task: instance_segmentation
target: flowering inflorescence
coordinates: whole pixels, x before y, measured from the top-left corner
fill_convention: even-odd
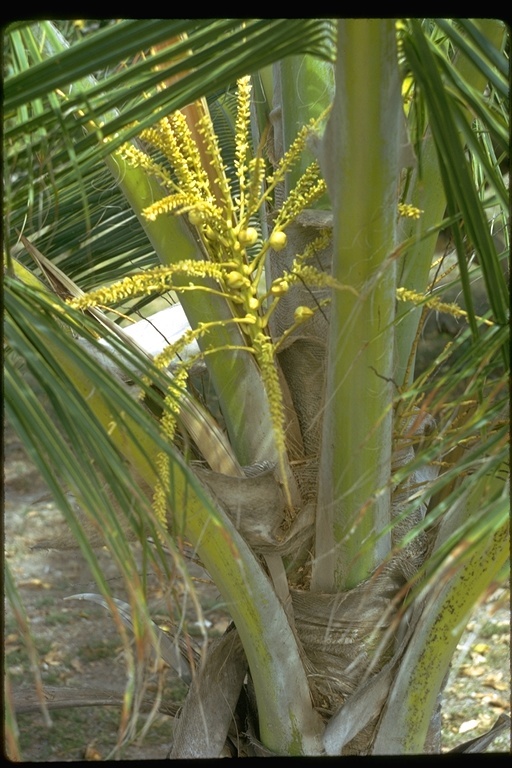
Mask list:
[[[276,186],[299,158],[311,126],[303,128],[264,187],[265,165],[260,155],[251,156],[249,137],[250,103],[250,79],[243,78],[239,81],[234,163],[238,186],[236,194],[232,193],[211,121],[206,113],[201,119],[198,128],[209,168],[213,170],[213,178],[199,169],[200,150],[194,142],[183,115],[179,118],[167,118],[152,129],[143,132],[142,138],[166,157],[172,169],[172,178],[167,170],[150,160],[145,161],[130,147],[125,150],[125,160],[142,165],[155,174],[169,193],[144,210],[144,216],[151,221],[166,213],[186,214],[190,223],[199,233],[210,263],[219,264],[222,274],[215,277],[231,300],[238,316],[253,315],[258,331],[268,320],[268,314],[263,306],[259,292],[263,267],[270,249],[280,252],[286,245],[286,227],[307,207],[311,206],[326,190],[317,162],[311,164],[285,202],[276,219],[273,230],[263,243],[254,224],[261,207],[268,201]]]
[[[74,308],[83,310],[98,306],[107,306],[140,296],[152,295],[172,290],[185,290],[200,288],[194,281],[208,276],[218,280],[223,276],[222,266],[204,261],[184,260],[173,265],[154,268],[147,271],[126,277],[116,283],[90,292],[81,296],[69,299],[68,303]],[[187,283],[178,286],[177,277],[183,284],[183,278],[187,278]],[[213,290],[207,286],[203,286],[205,290]]]
[[[269,253],[282,251],[287,245],[286,229],[304,209],[312,206],[327,190],[316,161],[308,167],[277,213],[272,230],[264,240],[255,225],[263,208],[271,202],[276,188],[299,160],[311,131],[319,121],[304,126],[270,175],[266,176],[266,165],[260,153],[252,151],[250,139],[250,110],[251,88],[250,78],[243,78],[238,82],[237,113],[235,128],[234,180],[229,179],[210,116],[206,111],[192,131],[184,114],[178,111],[140,134],[140,147],[149,147],[148,153],[133,145],[125,145],[120,152],[128,165],[141,167],[157,180],[164,194],[145,209],[142,214],[149,222],[168,214],[185,215],[200,239],[205,259],[183,261],[127,277],[119,282],[70,301],[73,306],[80,309],[115,304],[135,297],[169,291],[204,290],[219,294],[229,301],[233,314],[232,320],[241,328],[246,345],[258,363],[267,392],[277,445],[281,456],[285,452],[284,409],[275,359],[276,347],[266,330],[270,316],[280,299],[295,282],[304,281],[316,286],[331,287],[336,284],[331,278],[306,263],[329,241],[328,231],[323,232],[297,257],[290,271],[275,279],[266,292],[261,289],[264,266]],[[203,323],[161,354],[156,361],[158,367],[166,367],[184,345],[203,336],[213,323]],[[176,415],[171,402],[175,402],[175,393],[166,398],[162,428],[166,438],[173,439]],[[167,461],[163,455],[159,458],[160,483],[155,494],[155,510],[163,511]],[[294,320],[294,326],[309,319],[314,310],[300,306]]]
[[[454,317],[468,317],[468,313],[457,304],[444,302],[437,296],[428,296],[400,286],[396,291],[397,300],[408,301],[417,305],[421,305],[430,309],[452,315]],[[477,317],[478,320],[487,325],[495,325],[492,321],[485,318]]]
[[[294,188],[287,197],[279,211],[275,224],[275,230],[282,231],[292,221],[306,208],[310,207],[312,203],[326,193],[327,189],[325,181],[320,176],[320,171],[318,163],[316,161],[310,164]]]

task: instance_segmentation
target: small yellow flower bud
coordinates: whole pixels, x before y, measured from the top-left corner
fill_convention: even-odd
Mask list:
[[[308,319],[314,314],[314,310],[309,307],[305,306],[298,306],[295,310],[294,314],[294,318],[296,322],[303,322]]]
[[[215,241],[219,239],[218,236],[217,232],[215,232],[208,224],[204,229],[204,233],[207,239],[211,241]]]
[[[248,305],[250,309],[254,310],[258,309],[260,304],[259,300],[255,297],[250,297],[248,301]]]
[[[258,238],[258,234],[257,230],[253,227],[249,227],[246,229],[241,230],[238,234],[238,240],[242,246],[250,246],[254,244]]]
[[[276,251],[280,251],[284,249],[286,245],[287,240],[287,236],[284,232],[277,230],[279,231],[274,231],[271,235],[269,239],[269,243],[272,248]]]
[[[289,289],[289,283],[284,279],[280,278],[273,282],[270,290],[273,295],[278,296],[285,294]]]
[[[239,272],[234,270],[227,274],[226,279],[227,285],[232,288],[238,289],[244,287],[249,287],[250,281]]]
[[[203,221],[203,213],[197,210],[191,210],[188,214],[188,218],[190,223],[194,226],[200,226],[200,225]]]

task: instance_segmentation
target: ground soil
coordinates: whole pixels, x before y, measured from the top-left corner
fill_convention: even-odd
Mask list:
[[[5,481],[4,509],[5,557],[23,601],[39,656],[39,667],[44,685],[52,689],[99,689],[124,690],[126,675],[122,642],[109,614],[97,604],[62,599],[77,593],[97,591],[82,556],[77,552],[37,547],[38,543],[58,536],[65,523],[49,497],[40,476],[26,456],[16,434],[7,426],[4,445]],[[510,610],[508,584],[496,586],[477,609],[459,643],[445,695],[443,722],[443,750],[448,750],[487,731],[502,712],[510,713]],[[40,710],[17,715],[21,760],[35,762],[90,760],[120,758],[132,760],[166,758],[172,736],[172,717],[159,713],[154,716],[146,734],[140,736],[149,716],[141,715],[131,742],[116,752],[120,708],[115,706],[88,707],[51,711],[52,726],[46,725]],[[6,600],[4,630],[4,660],[12,692],[25,692],[33,687],[33,678],[19,625],[10,606]],[[206,584],[200,588],[211,636],[219,635],[228,623],[214,587]],[[183,685],[169,669],[162,668],[149,680],[148,695],[162,685],[165,697],[180,701],[184,694]],[[116,573],[106,553],[101,552],[102,563],[110,577],[114,594],[122,598],[122,585],[117,592]],[[495,752],[510,751],[510,732],[504,732],[488,750]],[[158,614],[158,595],[156,586],[153,594],[156,620],[164,626],[166,617]]]

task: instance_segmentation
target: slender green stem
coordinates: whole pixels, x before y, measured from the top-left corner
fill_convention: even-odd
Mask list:
[[[389,495],[384,491],[390,472],[392,428],[391,402],[393,395],[392,369],[393,359],[395,268],[394,260],[385,261],[395,248],[400,125],[402,107],[396,57],[394,25],[392,21],[348,20],[339,23],[339,52],[336,74],[336,96],[324,143],[324,169],[333,205],[334,231],[333,275],[341,284],[354,286],[359,296],[333,291],[331,310],[326,400],[323,421],[315,565],[313,575],[313,588],[330,591],[350,588],[367,577],[390,549],[389,537],[380,535],[390,519]]]

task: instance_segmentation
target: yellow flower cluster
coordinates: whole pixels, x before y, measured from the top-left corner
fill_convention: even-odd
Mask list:
[[[103,306],[114,305],[130,298],[155,294],[173,290],[179,291],[198,287],[192,282],[192,278],[210,277],[221,279],[224,273],[221,266],[205,261],[185,260],[169,267],[159,267],[127,277],[116,283],[96,290],[82,296],[68,299],[67,303],[74,308],[84,310],[97,306]],[[176,275],[182,275],[191,279],[188,285],[181,284],[174,279]],[[206,290],[212,289],[202,287]]]
[[[333,288],[337,290],[346,290],[358,296],[356,289],[352,286],[342,284],[334,278],[330,274],[322,272],[309,265],[306,265],[294,260],[290,274],[287,276],[289,281],[295,283],[301,282],[313,287]]]
[[[246,210],[249,212],[257,211],[261,204],[261,198],[265,176],[265,164],[260,154],[249,161],[249,181],[246,196]],[[246,215],[246,223],[250,220]]]
[[[162,119],[155,127],[143,131],[141,137],[163,153],[176,175],[178,188],[183,192],[201,197],[205,191],[209,195],[208,178],[203,166],[197,145],[194,141],[184,115],[180,112],[176,112],[170,117]]]
[[[273,187],[282,181],[289,170],[300,157],[306,147],[306,143],[309,137],[314,131],[317,126],[324,118],[327,111],[319,117],[319,119],[311,121],[300,129],[295,139],[292,143],[290,147],[280,160],[274,173],[268,180],[269,184]]]
[[[164,409],[160,424],[160,430],[163,437],[171,444],[174,438],[180,407],[179,403],[180,393],[185,391],[188,376],[188,372],[184,366],[174,376],[173,383],[164,400]],[[158,519],[165,527],[168,502],[168,494],[170,487],[170,463],[168,455],[162,450],[156,457],[156,466],[158,478],[155,486],[153,498],[153,508]]]
[[[417,219],[419,219],[423,212],[424,211],[414,206],[409,204],[399,203],[398,206],[398,211],[400,216]]]
[[[146,208],[143,215],[152,222],[160,215],[187,213],[190,223],[197,229],[209,258],[209,264],[219,264],[222,273],[211,274],[221,285],[223,294],[230,297],[239,317],[254,316],[254,325],[261,327],[266,312],[258,293],[267,252],[280,250],[286,246],[286,227],[307,207],[327,190],[317,163],[312,163],[300,179],[281,209],[274,228],[267,241],[261,242],[253,223],[257,219],[259,210],[270,200],[275,187],[298,160],[310,133],[318,121],[303,127],[265,186],[265,164],[259,152],[252,158],[249,138],[251,89],[250,78],[244,77],[238,82],[237,113],[235,132],[235,167],[238,187],[236,197],[232,194],[216,136],[208,113],[204,114],[198,125],[202,146],[196,144],[183,114],[179,112],[161,121],[154,127],[143,131],[141,138],[166,157],[172,172],[164,171],[158,164],[138,150],[125,147],[124,154],[127,161],[145,168],[158,176],[170,193]],[[110,293],[100,296],[103,304],[133,295],[134,283],[110,287]],[[193,279],[198,276],[197,269],[190,269],[189,276]],[[91,295],[91,301],[100,299],[99,295]],[[163,287],[161,274],[157,284]]]
[[[314,257],[318,253],[328,247],[331,241],[331,230],[325,229],[320,231],[318,236],[308,243],[302,254],[297,255],[294,262],[298,265]]]
[[[428,297],[411,290],[401,287],[396,290],[396,298],[402,301],[409,301],[417,305],[422,305],[428,308],[451,315],[455,317],[467,317],[468,313],[456,304],[441,301],[438,296],[432,296]],[[494,326],[493,322],[484,318],[478,317],[476,318],[488,326]]]
[[[103,306],[114,305],[125,300],[136,296],[149,295],[154,291],[154,277],[149,273],[142,273],[124,278],[120,281],[109,286],[103,287],[82,296],[68,299],[67,303],[75,309],[85,310],[97,306]]]
[[[153,509],[159,522],[165,526],[166,522],[168,502],[167,497],[170,486],[170,465],[169,458],[164,452],[160,452],[156,458],[156,469],[158,476],[158,480],[155,485],[153,496]]]
[[[320,176],[320,168],[316,161],[309,165],[293,190],[291,190],[279,212],[274,226],[279,229],[283,229],[301,213],[305,209],[309,207],[327,191],[326,183]]]
[[[250,103],[251,86],[249,77],[244,77],[238,81],[237,112],[235,131],[235,154],[234,163],[239,183],[239,219],[242,224],[245,220],[246,196],[247,182],[246,173],[249,169],[248,165],[249,141]]]
[[[197,222],[214,219],[220,215],[220,210],[209,202],[195,197],[188,193],[183,193],[179,192],[163,198],[148,206],[144,211],[144,216],[150,221],[155,221],[158,216],[165,213],[174,212],[182,213],[190,211],[194,213]]]
[[[157,163],[146,153],[131,144],[125,144],[120,148],[120,153],[129,164],[134,167],[141,167],[163,182],[164,186],[172,186],[173,183],[170,172],[158,163]]]
[[[284,490],[288,506],[292,509],[290,490],[285,480],[286,476],[285,465],[286,450],[285,429],[285,411],[283,403],[281,385],[275,361],[275,348],[270,338],[260,331],[254,338],[253,345],[256,358],[259,363],[268,397],[270,413],[279,460],[281,477],[284,482]]]
[[[198,132],[202,136],[211,169],[210,179],[213,177],[213,182],[214,188],[212,192],[216,200],[220,201],[222,206],[225,211],[231,211],[231,190],[230,185],[223,162],[223,160],[218,141],[210,116],[206,114],[200,120],[198,124]],[[228,220],[231,225],[232,222],[228,215]]]

